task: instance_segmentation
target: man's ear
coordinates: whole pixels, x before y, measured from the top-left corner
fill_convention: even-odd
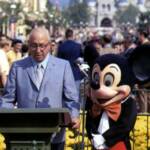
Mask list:
[[[51,53],[51,42],[48,43],[48,48]]]

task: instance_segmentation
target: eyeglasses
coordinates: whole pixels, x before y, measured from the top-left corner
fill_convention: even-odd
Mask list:
[[[42,50],[44,50],[46,48],[48,48],[46,47],[50,44],[49,43],[45,44],[39,44],[33,43],[29,45],[31,49],[36,50],[38,48]]]

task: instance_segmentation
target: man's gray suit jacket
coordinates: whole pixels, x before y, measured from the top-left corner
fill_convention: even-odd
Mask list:
[[[65,107],[69,108],[71,116],[76,118],[79,114],[79,110],[78,95],[74,80],[73,74],[70,66],[69,62],[52,56],[50,55],[46,70],[45,71],[40,89],[37,88],[36,83],[35,72],[34,67],[35,67],[32,62],[32,58],[30,56],[22,60],[18,61],[17,61],[12,65],[8,78],[6,86],[4,90],[4,95],[0,98],[1,102],[1,107],[10,108],[10,107],[14,107],[14,105],[17,101],[17,107],[20,108],[44,108],[48,107],[53,108],[58,108]]]

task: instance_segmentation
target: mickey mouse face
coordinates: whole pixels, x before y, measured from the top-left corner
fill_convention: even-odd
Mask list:
[[[95,64],[93,68],[92,75],[92,82],[94,86],[95,84],[94,89],[92,86],[92,88],[98,92],[98,95],[100,95],[100,97],[106,99],[114,97],[117,93],[115,90],[116,89],[118,84],[119,84],[121,77],[121,72],[119,66],[116,64],[112,64],[108,65],[102,70],[101,70],[99,65],[97,64]]]
[[[120,102],[128,97],[129,94],[135,83],[140,82],[144,83],[146,82],[150,82],[150,68],[148,64],[150,64],[149,62],[150,50],[149,52],[150,47],[149,45],[145,45],[137,48],[131,53],[128,59],[127,58],[120,55],[112,54],[106,54],[98,57],[95,61],[94,67],[92,68],[91,83],[91,99],[93,103],[98,104],[95,106],[101,107],[99,108],[105,107],[113,103]]]
[[[92,73],[91,92],[92,100],[96,103],[101,104],[99,105],[104,105],[106,104],[115,102],[120,100],[120,98],[123,98],[126,97],[124,96],[129,94],[130,90],[129,86],[125,85],[118,86],[121,80],[121,71],[120,67],[116,64],[114,63],[106,65],[103,69],[102,71],[98,63],[96,63],[93,68]],[[121,95],[122,96],[120,97],[119,95]],[[118,95],[119,97],[119,99],[118,100]]]

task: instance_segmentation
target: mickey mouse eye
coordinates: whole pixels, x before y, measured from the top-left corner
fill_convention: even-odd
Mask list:
[[[108,87],[112,86],[114,81],[114,77],[113,74],[109,73],[107,73],[104,78],[104,85],[106,85]]]

